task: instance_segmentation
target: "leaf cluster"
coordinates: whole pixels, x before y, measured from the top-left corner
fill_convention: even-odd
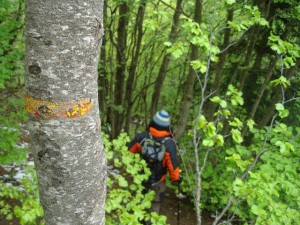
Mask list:
[[[1,199],[0,204],[0,213],[6,215],[6,220],[12,220],[14,217],[19,219],[21,225],[39,224],[40,225],[44,224],[43,217],[43,210],[39,202],[39,197],[37,179],[35,171],[33,167],[29,165],[26,165],[26,170],[24,178],[21,180],[20,185],[16,186],[9,185],[9,183],[0,182],[0,188],[1,190],[0,195]]]
[[[139,224],[143,221],[150,221],[154,224],[166,224],[166,217],[157,215],[156,213],[150,213],[149,210],[151,203],[154,198],[154,193],[153,191],[146,193],[143,186],[143,182],[147,180],[151,173],[144,160],[142,160],[138,154],[133,154],[129,152],[126,143],[130,140],[127,134],[123,133],[116,139],[109,141],[107,135],[102,134],[105,151],[109,167],[107,181],[107,188],[108,186],[106,201],[106,224]]]

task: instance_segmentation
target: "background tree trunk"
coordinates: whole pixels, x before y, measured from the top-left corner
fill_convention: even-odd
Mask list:
[[[109,89],[109,84],[108,79],[110,75],[105,66],[106,56],[107,58],[106,46],[108,38],[107,35],[103,35],[102,40],[101,53],[100,58],[100,62],[98,70],[98,90],[99,108],[101,115],[101,120],[104,125],[107,121],[107,114],[104,112],[107,112],[108,105],[106,99],[108,95]],[[108,24],[107,19],[107,3],[108,2],[104,1],[103,6],[103,23],[104,25]],[[105,29],[107,29],[106,26]]]
[[[97,88],[97,68],[102,34],[102,1],[92,1],[84,2],[68,0],[62,1],[55,0],[47,1],[27,0],[26,5],[26,55],[25,59],[26,71],[26,87],[27,91],[26,108],[29,115],[29,120],[28,124],[32,140],[31,148],[38,177],[40,199],[44,212],[45,223],[49,225],[57,224],[74,225],[97,225],[105,223],[105,212],[104,208],[106,191],[106,162],[100,136],[100,123]]]
[[[179,139],[184,133],[189,116],[189,111],[192,105],[193,96],[194,84],[196,80],[197,75],[192,67],[190,65],[188,75],[185,82],[182,100],[180,109],[178,122],[176,130],[176,135]],[[202,8],[202,0],[196,0],[195,2],[194,21],[200,24],[201,20]],[[190,62],[199,58],[199,47],[195,45],[191,45]]]
[[[126,109],[123,108],[124,96],[123,94],[125,81],[126,61],[127,61],[126,57],[127,37],[128,15],[128,11],[129,11],[127,3],[123,2],[119,7],[119,16],[117,36],[117,43],[116,62],[117,64],[115,80],[114,97],[114,104],[112,107],[111,133],[111,137],[114,138],[119,134],[122,127],[123,121],[123,115],[122,111]]]
[[[222,82],[223,72],[227,57],[229,51],[225,51],[220,54],[218,64],[217,62],[214,82],[212,88],[213,95],[211,96],[217,96],[220,94],[220,90]],[[221,47],[221,51],[227,48],[229,44],[231,32],[231,28],[226,28],[225,33],[224,31],[223,43]],[[209,102],[207,108],[207,113],[206,113],[208,121],[211,121],[213,118],[213,116],[217,106],[218,105],[212,102]],[[232,21],[233,19],[233,9],[228,9],[227,12],[227,23]]]
[[[269,104],[262,118],[257,122],[259,128],[264,128],[262,127],[267,126],[270,121],[274,115],[275,113],[276,103],[278,103],[282,101],[283,95],[283,91],[286,89],[281,86],[279,85],[280,86],[276,86]],[[294,76],[300,64],[300,60],[298,59],[293,67],[289,68],[286,73],[285,76],[287,80],[290,80],[292,76]]]
[[[133,90],[135,86],[135,77],[138,64],[138,62],[140,55],[140,51],[142,42],[143,32],[143,26],[145,11],[146,5],[146,1],[144,0],[142,1],[141,1],[139,6],[135,24],[134,31],[132,37],[133,40],[132,58],[130,66],[129,65],[128,78],[126,84],[125,96],[125,100],[127,104],[126,112],[124,118],[126,118],[125,123],[125,132],[129,133],[130,124],[131,120],[131,113],[134,102],[132,98]]]
[[[170,53],[166,53],[163,58],[156,81],[154,91],[153,91],[151,104],[150,111],[150,116],[153,116],[157,110],[157,108],[159,100],[160,95],[165,78],[171,55]],[[174,42],[178,36],[178,32],[179,20],[181,13],[181,5],[183,1],[184,0],[177,0],[176,4],[176,8],[173,17],[173,21],[171,29],[169,36],[169,40],[170,42]]]

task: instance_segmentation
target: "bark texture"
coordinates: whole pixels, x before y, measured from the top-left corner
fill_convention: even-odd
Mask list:
[[[124,118],[123,117],[123,113],[124,107],[123,109],[124,98],[123,94],[125,85],[125,76],[127,57],[126,58],[127,38],[127,28],[129,21],[128,14],[129,10],[129,6],[123,1],[119,7],[119,16],[117,34],[117,44],[116,46],[117,50],[116,59],[117,65],[115,78],[114,101],[114,106],[112,107],[111,134],[111,138],[116,138],[119,134],[122,128]]]
[[[192,105],[193,96],[194,84],[196,81],[197,75],[192,67],[190,65],[189,70],[184,86],[184,92],[181,102],[181,104],[178,123],[177,122],[176,136],[179,138],[184,134],[189,115],[189,112]],[[198,23],[199,24],[201,23],[202,15],[202,0],[195,0],[195,2],[194,21]],[[198,46],[191,44],[190,62],[191,61],[198,59],[199,55],[199,46]]]
[[[128,74],[128,78],[126,82],[125,99],[126,105],[127,107],[125,111],[125,132],[129,133],[130,126],[131,120],[131,116],[132,109],[134,102],[132,98],[133,94],[133,90],[135,89],[136,74],[139,58],[141,54],[142,40],[144,34],[143,27],[144,18],[146,5],[146,1],[144,0],[142,1],[141,1],[139,6],[132,38],[133,40],[133,45],[131,55],[132,55],[132,59],[129,68]]]
[[[228,51],[224,51],[226,52],[221,53],[219,57],[219,60],[216,66],[215,77],[213,82],[212,89],[213,94],[212,97],[217,96],[220,94],[220,89],[222,85],[223,73],[225,65],[228,55]],[[208,106],[206,110],[206,115],[209,122],[213,119],[213,116],[217,106],[218,105],[212,102],[208,102]],[[227,48],[228,47],[230,43],[231,29],[229,28],[225,30],[223,39],[223,43],[221,47],[222,50]],[[234,13],[233,9],[228,9],[227,12],[227,24],[233,20],[233,13]]]
[[[44,210],[46,225],[94,225],[104,224],[105,216],[104,208],[106,191],[106,162],[100,135],[101,124],[99,114],[97,87],[97,68],[103,31],[101,26],[103,1],[77,1],[67,0],[61,1],[55,0],[49,1],[27,0],[26,5],[26,54],[25,59],[27,100],[26,105],[29,116],[28,124],[32,139],[31,151],[33,155],[38,178],[40,194],[40,200]]]
[[[152,98],[150,110],[151,114],[149,115],[153,116],[156,113],[161,92],[166,75],[170,60],[171,55],[172,54],[168,53],[164,55],[159,71],[152,96]],[[181,7],[183,0],[177,0],[176,2],[176,6],[175,11],[173,17],[173,21],[170,33],[168,37],[168,38],[170,42],[174,42],[177,38],[178,34],[178,30],[180,15],[182,14],[181,9]]]

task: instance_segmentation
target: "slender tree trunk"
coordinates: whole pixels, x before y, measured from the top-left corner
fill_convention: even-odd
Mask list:
[[[31,147],[38,178],[40,199],[44,212],[44,216],[46,225],[62,224],[67,225],[97,225],[105,223],[106,167],[106,162],[100,135],[100,123],[97,88],[97,69],[102,33],[102,1],[74,1],[70,0],[60,1],[56,0],[50,1],[27,0],[26,5],[26,54],[25,58],[26,74],[26,109],[29,115],[28,125],[32,139]]]
[[[143,34],[143,24],[146,5],[146,1],[142,1],[140,5],[138,10],[138,14],[136,20],[135,31],[133,35],[134,36],[136,36],[136,41],[133,48],[132,54],[132,58],[131,63],[129,68],[129,72],[127,81],[126,86],[125,100],[127,104],[125,116],[126,117],[125,124],[125,132],[129,133],[129,129],[131,120],[131,114],[133,103],[134,103],[132,99],[132,93],[134,89],[135,84],[135,76],[139,58]]]
[[[197,74],[195,73],[194,69],[190,66],[187,78],[185,83],[183,92],[183,96],[180,109],[179,117],[176,130],[176,135],[179,139],[184,133],[188,118],[189,112],[189,111],[192,105],[193,96],[194,84],[195,83]],[[202,8],[202,0],[196,0],[195,3],[194,21],[200,24],[201,20]],[[199,47],[195,45],[191,46],[190,60],[192,61],[198,59],[199,55]]]
[[[224,66],[227,58],[227,52],[222,52],[219,58],[219,61],[217,65],[216,73],[212,90],[214,93],[211,97],[216,96],[220,94],[220,89],[222,82],[222,78]],[[212,120],[217,104],[210,102],[208,105],[207,113],[206,113],[208,121]],[[225,49],[229,45],[231,29],[229,28],[228,28],[225,30],[223,43],[221,49]],[[227,14],[227,23],[233,20],[233,9],[228,9]]]
[[[275,111],[275,104],[281,101],[283,96],[283,87],[279,86],[277,86],[274,92],[274,94],[271,100],[267,109],[266,109],[264,114],[262,118],[258,121],[258,127],[261,128],[267,125],[268,123],[274,115]],[[295,73],[300,64],[300,60],[299,59],[296,61],[296,65],[292,67],[286,72],[286,76],[284,76],[288,79],[290,79]]]
[[[256,100],[255,100],[249,115],[249,119],[253,119],[255,115],[262,98],[263,95],[267,87],[273,74],[273,71],[275,67],[277,59],[273,57],[270,61],[269,64],[268,73],[266,74],[264,82],[260,88],[257,96]]]
[[[250,41],[248,46],[247,49],[246,54],[243,65],[242,65],[243,67],[239,77],[239,91],[243,90],[246,78],[248,74],[249,69],[248,68],[250,65],[254,50],[254,47],[256,43],[258,37],[259,27],[255,26],[252,28],[251,29],[251,33],[249,36]]]
[[[166,53],[162,61],[156,81],[153,94],[152,95],[152,100],[150,109],[151,115],[154,115],[157,110],[158,103],[161,91],[168,67],[170,60],[170,53]],[[173,17],[173,21],[169,37],[170,42],[174,42],[177,37],[178,31],[179,20],[181,13],[181,5],[183,1],[184,0],[177,0],[176,7]]]
[[[114,92],[114,105],[112,110],[111,131],[111,137],[114,138],[119,134],[122,127],[123,121],[123,115],[122,111],[126,109],[123,108],[123,103],[124,95],[123,97],[125,81],[126,61],[126,54],[127,40],[126,42],[127,37],[128,15],[128,7],[127,3],[123,2],[119,7],[119,16],[118,27],[117,46],[116,61],[117,65]]]
[[[101,49],[100,62],[98,70],[98,83],[99,109],[102,114],[101,119],[102,123],[106,124],[107,120],[106,116],[107,108],[107,103],[106,99],[108,95],[109,87],[108,78],[109,74],[107,71],[107,67],[105,63],[107,54],[106,53],[107,35],[103,35],[102,45]],[[103,24],[107,24],[106,20],[107,14],[107,1],[104,1],[103,6]]]

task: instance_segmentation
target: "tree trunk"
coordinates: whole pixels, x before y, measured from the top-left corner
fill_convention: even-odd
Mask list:
[[[50,225],[58,224],[71,225],[97,225],[105,223],[106,167],[106,162],[100,135],[100,123],[97,88],[97,68],[99,56],[99,49],[103,32],[101,23],[102,19],[102,1],[74,1],[70,0],[60,1],[56,0],[50,1],[27,0],[26,5],[26,27],[25,34],[26,52],[25,56],[26,76],[26,109],[29,115],[28,125],[32,140],[31,147],[38,178],[40,199],[44,212],[45,224]]]
[[[126,117],[125,124],[125,132],[129,133],[129,129],[131,120],[131,113],[133,104],[132,95],[133,89],[134,91],[135,76],[138,63],[142,41],[143,33],[143,24],[146,5],[146,3],[144,0],[140,3],[136,20],[135,28],[135,32],[133,32],[133,38],[137,37],[135,42],[132,53],[132,57],[131,64],[130,64],[128,77],[126,85],[125,96],[125,100],[127,104],[125,116]]]
[[[128,20],[128,7],[127,3],[122,3],[119,7],[119,14],[117,44],[116,61],[117,65],[115,81],[114,96],[114,104],[112,109],[111,132],[111,137],[114,138],[118,136],[122,127],[123,119],[123,115],[122,111],[124,110],[123,105],[123,96],[125,79],[126,63],[127,32]]]
[[[107,72],[107,68],[105,64],[106,60],[107,53],[106,50],[107,39],[107,34],[104,34],[102,40],[102,44],[100,58],[100,62],[98,70],[98,90],[99,108],[101,115],[101,120],[104,125],[107,121],[107,113],[106,115],[107,109],[107,103],[106,99],[108,95],[109,89],[109,84],[108,79],[109,73]],[[103,24],[107,24],[106,19],[107,21],[107,1],[104,1],[103,6]],[[105,29],[107,29],[106,26]]]
[[[245,81],[249,71],[248,67],[250,66],[253,53],[255,45],[257,41],[259,30],[260,30],[259,27],[255,26],[251,28],[251,33],[249,36],[250,42],[249,40],[249,45],[248,45],[244,61],[242,70],[239,77],[239,91],[242,91],[244,87]]]
[[[151,116],[154,115],[157,110],[158,103],[161,91],[166,74],[167,69],[170,61],[170,53],[166,53],[162,61],[156,81],[153,94],[152,93],[151,109],[150,107]],[[177,0],[176,7],[173,17],[173,21],[171,29],[169,36],[169,41],[172,42],[177,38],[178,30],[179,20],[181,13],[181,5],[183,1],[184,0]]]
[[[268,123],[274,115],[275,111],[275,104],[281,102],[283,97],[283,90],[284,90],[282,86],[277,86],[275,90],[272,98],[267,109],[266,109],[264,114],[262,118],[257,122],[259,128],[262,128],[268,124]],[[296,62],[295,66],[292,67],[288,69],[288,70],[285,77],[289,80],[295,73],[300,64],[300,60],[298,59]]]
[[[222,52],[219,58],[219,61],[217,65],[216,73],[212,90],[215,93],[211,96],[218,96],[220,93],[220,89],[222,82],[222,78],[224,66],[227,58],[227,52]],[[207,109],[207,113],[206,113],[208,121],[212,120],[213,118],[214,113],[217,106],[218,105],[212,102],[209,102]],[[226,49],[227,46],[228,48],[230,37],[231,29],[229,28],[227,28],[224,33],[224,38],[223,43],[221,49]],[[228,9],[227,12],[227,23],[233,20],[233,9]]]
[[[256,99],[253,104],[248,118],[251,119],[253,119],[255,115],[262,98],[263,95],[268,85],[273,74],[274,69],[276,65],[277,58],[271,58],[269,64],[268,72],[265,77],[265,79],[258,92],[257,98]]]
[[[180,109],[179,117],[176,130],[176,134],[177,138],[179,138],[184,134],[186,125],[188,119],[189,111],[192,105],[193,96],[194,84],[196,80],[196,75],[194,69],[190,66],[187,78],[184,87],[183,96]],[[194,21],[200,24],[201,20],[202,6],[202,0],[196,0],[195,3]],[[190,60],[192,61],[198,59],[199,55],[199,47],[195,45],[191,46]]]

